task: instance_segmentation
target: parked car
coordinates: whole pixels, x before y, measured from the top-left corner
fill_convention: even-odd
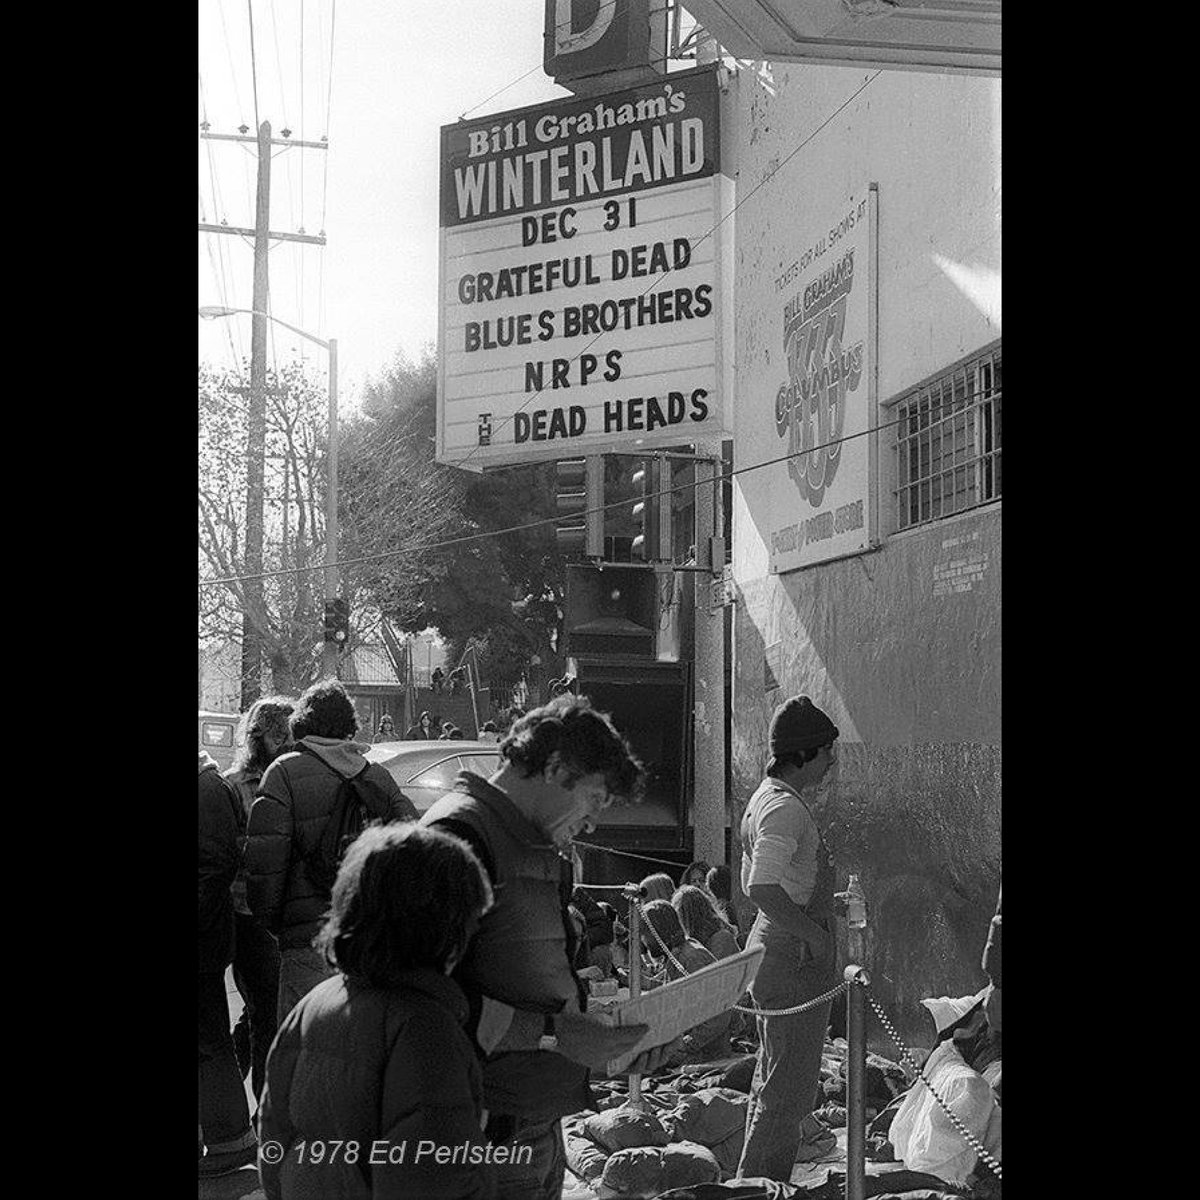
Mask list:
[[[368,761],[380,764],[391,774],[404,794],[413,804],[419,813],[423,813],[438,799],[452,788],[456,775],[463,770],[469,770],[485,777],[492,775],[500,765],[499,749],[495,743],[461,740],[437,741],[397,741],[374,744],[365,754]]]
[[[233,714],[199,710],[199,748],[208,752],[224,771],[232,766],[235,748],[235,731],[240,718],[239,714]]]

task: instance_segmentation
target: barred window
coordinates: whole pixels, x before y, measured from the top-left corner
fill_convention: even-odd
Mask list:
[[[957,365],[901,397],[896,403],[895,488],[897,527],[904,530],[1001,498],[1001,348],[998,342],[983,353]]]

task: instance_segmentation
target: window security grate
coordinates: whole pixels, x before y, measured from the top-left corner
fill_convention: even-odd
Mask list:
[[[896,496],[897,528],[904,529],[927,523],[1000,498],[1002,494],[1001,463],[1001,348],[997,347],[957,366],[911,392],[896,404]]]

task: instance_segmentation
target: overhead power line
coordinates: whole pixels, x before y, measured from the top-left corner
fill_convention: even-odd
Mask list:
[[[338,568],[358,565],[495,537],[499,537],[557,524],[563,521],[575,521],[588,514],[628,507],[631,501],[627,498],[579,512],[541,519],[500,529],[485,530],[448,539],[426,543],[418,542],[392,550],[341,560],[336,564]],[[725,473],[717,473],[709,480],[688,482],[645,494],[648,499],[698,487],[722,485],[726,480],[786,462],[791,459],[892,428],[906,419],[902,417],[876,426]],[[240,575],[201,581],[199,587],[223,585],[296,573],[324,571],[324,563],[312,566],[282,569],[250,575]]]
[[[465,120],[468,114],[481,107],[543,67],[543,63],[539,63],[531,68],[461,114],[459,120]],[[628,0],[612,0],[611,5],[614,9],[614,18],[618,9],[624,4],[628,3]],[[568,28],[573,22],[569,19],[556,25],[554,29]],[[603,8],[609,6],[602,1],[596,16]]]
[[[258,99],[257,72],[254,35],[254,26],[252,0],[247,0],[252,74],[252,85],[254,106],[255,128],[258,129],[260,125]]]
[[[338,567],[381,561],[404,554],[441,548],[491,537],[497,537],[555,524],[564,520],[577,520],[581,513],[568,516],[547,518],[499,530],[488,530],[425,544],[419,543],[399,549],[340,561]],[[752,189],[697,240],[697,245],[705,240],[768,182],[778,176],[780,168],[789,161],[821,132],[859,95],[883,72],[876,70],[844,101],[790,152]],[[898,425],[897,420],[815,446],[733,471],[728,474],[715,473],[711,485],[745,473],[784,462],[791,458]],[[201,581],[201,587],[239,582],[308,570],[324,570],[322,565]],[[496,426],[501,428],[532,402],[543,389],[539,388],[511,415]],[[639,295],[644,296],[676,268],[670,266]],[[571,362],[575,361],[604,335],[598,335],[577,351]],[[689,482],[653,494],[662,495],[698,486]],[[593,513],[624,506],[627,500],[587,510]],[[461,466],[477,451],[476,446],[455,466]]]

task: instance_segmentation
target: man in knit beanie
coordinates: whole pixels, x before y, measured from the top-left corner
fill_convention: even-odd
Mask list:
[[[756,1008],[774,1010],[795,1007],[831,989],[838,983],[833,918],[835,908],[833,862],[810,810],[812,796],[835,762],[836,725],[806,696],[789,698],[775,713],[770,727],[768,772],[746,807],[741,826],[743,849],[741,882],[745,893],[759,910],[746,946],[762,945],[765,953],[750,993]],[[786,1016],[756,1017],[760,1046],[747,1113],[745,1141],[736,1175],[788,1181],[800,1150],[802,1120],[812,1112],[832,1000],[811,1010]]]

